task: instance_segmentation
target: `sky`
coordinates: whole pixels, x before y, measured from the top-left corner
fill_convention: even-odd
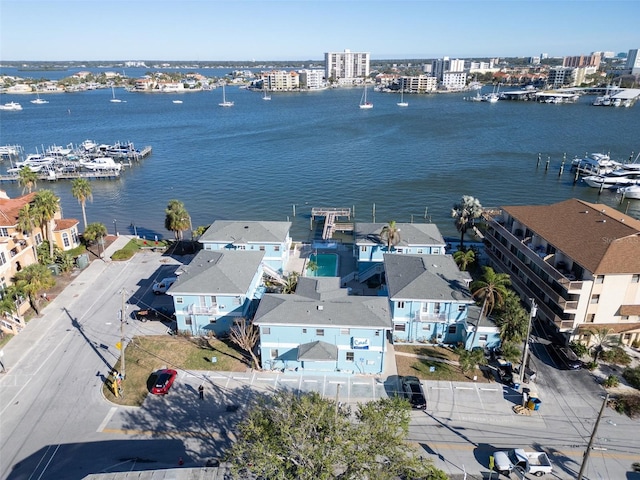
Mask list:
[[[640,0],[575,0],[571,1],[517,0],[438,0],[359,0],[355,1],[325,0],[0,0],[0,61],[92,61],[157,60],[200,61],[284,61],[324,60],[324,52],[369,52],[372,59],[512,57],[529,57],[547,53],[550,57],[588,54],[594,51],[626,52],[640,47]]]

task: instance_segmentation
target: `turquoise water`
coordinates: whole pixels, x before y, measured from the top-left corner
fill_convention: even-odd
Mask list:
[[[314,277],[334,277],[338,276],[338,254],[312,254],[308,260],[316,263],[318,267],[316,271],[307,270],[307,276]]]
[[[335,89],[310,93],[273,93],[271,102],[263,102],[260,93],[229,86],[225,96],[236,103],[233,108],[220,108],[221,90],[180,94],[115,93],[127,103],[110,104],[111,90],[45,95],[50,104],[32,105],[29,96],[0,94],[0,102],[20,101],[24,110],[19,112],[0,111],[0,145],[19,144],[30,154],[50,145],[78,144],[89,138],[103,144],[130,140],[138,147],[153,145],[153,154],[138,165],[126,170],[118,181],[92,181],[93,201],[86,204],[88,222],[102,221],[109,231],[172,238],[164,228],[165,209],[170,199],[183,200],[195,227],[221,219],[292,221],[291,237],[300,241],[308,240],[311,207],[355,207],[354,220],[366,222],[423,222],[434,221],[445,235],[456,235],[449,211],[462,195],[475,195],[484,206],[545,204],[573,197],[605,203],[640,218],[640,200],[626,200],[622,205],[616,192],[599,192],[580,183],[574,185],[568,167],[558,175],[564,153],[568,161],[587,152],[610,152],[613,159],[626,160],[640,151],[640,103],[631,108],[593,107],[593,97],[585,96],[574,106],[505,101],[494,104],[463,101],[464,94],[404,95],[409,107],[397,107],[397,95],[371,92],[372,110],[360,110],[360,89]],[[65,217],[82,219],[81,207],[71,194],[71,182],[38,183],[59,195]],[[20,186],[7,183],[0,185],[12,198],[22,193]],[[550,157],[550,168],[545,170],[546,157]],[[543,163],[535,167],[540,152]],[[11,168],[5,160],[0,169]],[[184,104],[171,103],[178,97]]]

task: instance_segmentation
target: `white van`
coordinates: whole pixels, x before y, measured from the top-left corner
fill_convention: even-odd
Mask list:
[[[159,282],[155,283],[152,288],[154,294],[158,295],[166,293],[169,288],[174,284],[178,277],[166,277]]]

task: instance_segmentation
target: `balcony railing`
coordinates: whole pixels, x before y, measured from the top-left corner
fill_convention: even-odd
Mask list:
[[[210,306],[203,306],[192,304],[187,308],[187,313],[191,315],[214,315],[218,313],[218,308],[217,304]]]
[[[415,317],[415,321],[422,322],[447,322],[447,318],[446,314],[437,314],[424,312],[420,311],[421,312],[416,312]]]

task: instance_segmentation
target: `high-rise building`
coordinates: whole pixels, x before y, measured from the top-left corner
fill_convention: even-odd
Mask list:
[[[597,52],[590,55],[583,55],[567,57],[564,57],[563,62],[563,67],[594,67],[598,68],[601,61],[601,54]]]
[[[366,52],[352,52],[348,49],[345,49],[344,52],[329,52],[325,53],[325,77],[327,80],[332,79],[336,81],[340,81],[340,79],[348,79],[365,78],[369,76],[370,70],[370,53]]]
[[[640,73],[640,57],[638,49],[632,49],[628,51],[627,59],[626,68],[629,69],[631,74],[635,75]]]

